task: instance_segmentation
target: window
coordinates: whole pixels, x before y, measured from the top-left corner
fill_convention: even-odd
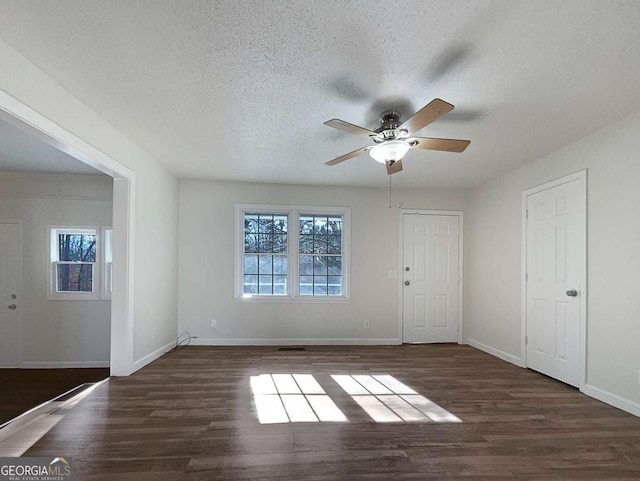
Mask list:
[[[87,227],[49,227],[50,251],[49,288],[48,300],[86,300],[109,299],[111,292],[111,269],[112,259],[111,250],[112,232],[111,228]]]
[[[51,295],[55,297],[96,299],[99,295],[96,286],[96,272],[98,268],[98,230],[94,228],[50,228],[51,238]]]
[[[248,205],[236,205],[236,298],[289,299],[313,299],[338,300],[348,299],[347,268],[349,208]]]
[[[299,259],[299,294],[304,295],[319,295],[338,296],[342,295],[342,216],[310,215],[300,215],[299,220],[299,241],[298,245]]]
[[[287,295],[287,238],[288,218],[287,214],[270,214],[244,213],[244,254],[243,261],[244,265],[243,294],[276,295]]]

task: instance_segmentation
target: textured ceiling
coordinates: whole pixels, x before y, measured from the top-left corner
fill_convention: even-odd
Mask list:
[[[636,0],[535,0],[517,1],[419,0],[386,2],[365,0],[259,0],[251,1],[171,0],[104,1],[100,0],[0,0],[0,37],[181,177],[295,183],[383,186],[388,182],[384,168],[365,155],[330,168],[322,164],[329,159],[368,144],[369,140],[324,127],[323,122],[334,117],[374,129],[379,112],[393,106],[407,117],[436,96],[456,105],[456,110],[419,132],[425,136],[469,139],[473,142],[463,154],[412,151],[406,156],[404,172],[393,176],[394,184],[407,187],[472,186],[522,165],[640,109],[640,2]]]

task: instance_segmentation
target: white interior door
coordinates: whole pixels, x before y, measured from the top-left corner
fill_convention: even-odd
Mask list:
[[[403,343],[414,343],[457,342],[459,325],[460,282],[459,255],[460,229],[460,217],[456,215],[445,215],[406,213],[403,217],[403,311],[402,315],[403,329]]]
[[[22,260],[21,225],[16,222],[0,221],[0,367],[18,367],[21,360],[22,336],[21,294],[22,290]]]
[[[580,385],[584,369],[581,351],[583,331],[582,290],[585,272],[586,224],[586,199],[585,178],[581,177],[527,196],[526,241],[527,245],[526,264],[526,356],[528,367],[574,386]]]

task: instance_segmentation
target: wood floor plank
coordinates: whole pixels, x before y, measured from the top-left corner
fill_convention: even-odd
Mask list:
[[[96,481],[116,479],[141,481],[152,480],[190,481],[211,480],[294,481],[511,480],[587,480],[614,481],[640,479],[640,419],[590,398],[568,386],[531,371],[521,369],[467,346],[449,345],[307,347],[305,351],[279,351],[273,347],[187,347],[168,354],[128,378],[113,378],[65,413],[63,418],[24,454],[30,456],[73,454],[74,479]],[[260,424],[256,412],[258,400],[251,392],[251,377],[266,374],[311,374],[348,421]],[[417,392],[423,408],[433,406],[433,418],[422,422],[379,422],[361,406],[376,405],[375,399],[360,403],[331,377],[335,375],[352,376],[371,386],[368,376],[388,375]],[[400,394],[387,392],[383,409],[406,405],[410,398],[392,399]],[[319,403],[287,399],[287,406],[323,406]],[[320,394],[315,386],[310,396]]]

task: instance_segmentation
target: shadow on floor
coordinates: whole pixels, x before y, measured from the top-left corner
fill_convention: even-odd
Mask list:
[[[109,368],[74,368],[72,369],[0,369],[0,415],[0,425],[33,408],[62,394],[82,384],[97,382],[109,377]]]

